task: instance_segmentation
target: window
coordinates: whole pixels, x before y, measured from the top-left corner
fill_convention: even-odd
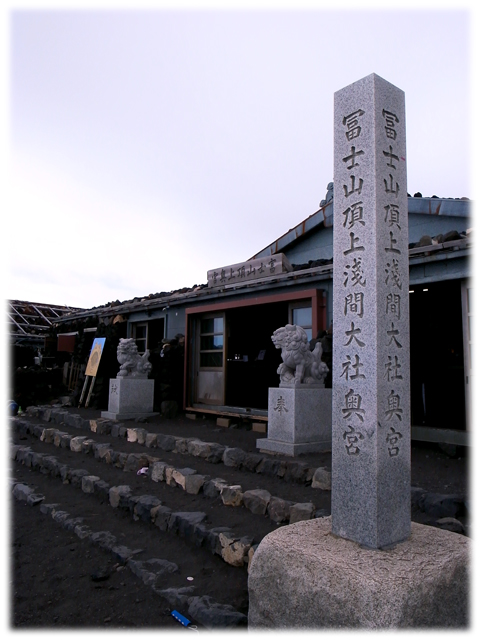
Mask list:
[[[148,327],[147,323],[137,323],[132,326],[132,336],[136,343],[139,353],[141,354],[145,353],[147,347]]]
[[[306,302],[296,303],[290,305],[289,312],[289,323],[302,327],[306,332],[309,342],[312,338],[312,309],[311,304],[307,304]]]
[[[224,335],[224,322],[223,315],[219,317],[203,318],[200,323],[200,368],[209,367],[219,368],[223,367]]]

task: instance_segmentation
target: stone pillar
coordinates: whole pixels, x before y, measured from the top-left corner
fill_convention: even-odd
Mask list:
[[[380,548],[408,539],[411,529],[410,498],[410,425],[408,216],[406,164],[405,103],[403,92],[374,73],[335,93],[334,105],[334,238],[332,458],[332,533],[371,548]]]

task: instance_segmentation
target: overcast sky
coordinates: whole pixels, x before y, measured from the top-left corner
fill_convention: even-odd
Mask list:
[[[408,191],[428,196],[473,198],[470,165],[472,77],[472,14],[459,3],[446,3],[447,9],[328,10],[328,4],[316,2],[304,9],[223,11],[218,8],[168,10],[163,3],[146,10],[113,8],[77,10],[57,3],[40,10],[20,9],[12,2],[7,18],[9,45],[8,111],[8,270],[5,298],[87,307],[207,282],[207,270],[246,260],[317,210],[333,177],[333,92],[374,72],[406,92]]]

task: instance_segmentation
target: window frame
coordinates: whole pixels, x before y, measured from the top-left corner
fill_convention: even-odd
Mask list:
[[[314,336],[313,335],[313,314],[312,301],[308,299],[297,301],[289,303],[289,307],[288,311],[290,324],[296,324],[294,321],[294,311],[300,309],[310,309],[310,324],[306,324],[304,325],[300,324],[296,325],[302,327],[306,331],[308,340],[310,342]]]
[[[225,350],[225,313],[213,313],[204,315],[199,319],[198,328],[198,369],[204,371],[219,371],[224,369],[225,359],[226,355]],[[202,349],[202,338],[206,338],[211,337],[215,338],[217,336],[222,336],[222,348]],[[222,327],[221,331],[216,331],[214,326],[212,331],[208,331],[202,332],[202,322],[206,320],[213,320],[222,319]],[[202,355],[206,354],[210,354],[221,355],[221,365],[202,365]]]
[[[141,356],[145,353],[148,347],[148,322],[135,322],[137,323],[132,323],[131,328],[131,337],[134,339],[137,346],[138,352]],[[145,328],[145,336],[141,338],[137,337],[137,328]],[[144,342],[144,349],[142,350],[139,345],[139,341]]]

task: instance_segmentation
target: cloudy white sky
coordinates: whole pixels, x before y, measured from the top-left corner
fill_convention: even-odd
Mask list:
[[[146,5],[144,9],[123,9],[128,4],[84,3],[81,12],[67,3],[10,4],[4,20],[8,37],[7,118],[8,233],[4,234],[8,274],[4,298],[87,307],[206,282],[207,270],[245,260],[317,210],[333,177],[333,92],[373,72],[406,91],[408,191],[429,196],[474,198],[471,164],[473,47],[471,3],[404,3],[382,10],[375,3],[355,11],[348,4],[317,2],[291,4],[265,3],[264,9],[233,10],[232,3],[170,10],[166,3]]]

